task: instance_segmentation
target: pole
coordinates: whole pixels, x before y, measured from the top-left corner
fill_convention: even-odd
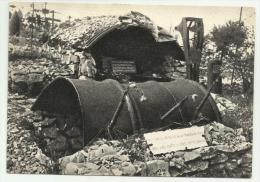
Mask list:
[[[33,25],[34,17],[34,3],[32,3],[32,22],[31,35],[31,51],[32,53],[33,39],[33,35],[34,23]]]
[[[206,94],[203,98],[199,104],[196,108],[196,109],[193,114],[192,119],[193,120],[195,120],[197,117],[200,111],[204,105],[206,101],[210,95],[212,89],[216,81],[218,78],[216,78],[216,80],[214,80],[213,84],[211,86],[208,90]]]
[[[186,101],[188,97],[186,96],[174,106],[163,115],[160,119],[162,121],[164,121],[169,115],[173,113],[182,106],[182,104]]]
[[[54,13],[55,13],[53,9],[52,11],[52,31],[54,28]]]
[[[45,29],[46,30],[47,23],[46,22],[46,13],[44,13],[44,17]],[[47,1],[46,3],[45,1],[44,5],[45,5],[44,9],[46,10]]]
[[[108,135],[110,139],[113,139],[112,133],[111,132],[116,122],[120,112],[122,108],[123,104],[124,103],[126,94],[128,93],[129,87],[123,92],[123,93],[122,97],[119,103],[113,116],[111,120],[108,124],[107,129]]]
[[[237,64],[233,64],[233,68],[231,78],[231,82],[232,94],[233,92],[233,81],[235,69],[235,65]],[[243,7],[240,8],[239,23],[239,28],[241,26],[241,22],[242,14]],[[235,55],[237,55],[238,47],[239,46],[236,46]]]
[[[71,16],[67,17],[69,18],[69,26],[71,21]]]

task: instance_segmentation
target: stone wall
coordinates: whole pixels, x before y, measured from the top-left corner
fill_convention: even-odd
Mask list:
[[[28,93],[35,95],[39,94],[42,88],[55,78],[61,76],[71,78],[75,78],[76,76],[74,68],[74,64],[72,62],[66,63],[59,61],[55,61],[45,58],[40,58],[35,60],[23,59],[19,59],[13,62],[9,62],[9,87],[10,91],[19,93],[23,94]]]
[[[204,126],[205,132],[205,138],[208,144],[208,146],[190,150],[180,151],[157,155],[153,155],[149,149],[146,142],[143,138],[135,138],[119,141],[115,140],[111,141],[100,139],[93,143],[92,145],[84,147],[84,149],[73,154],[59,159],[60,173],[68,175],[99,175],[132,176],[170,176],[174,177],[179,176],[208,177],[251,177],[252,163],[252,145],[243,135],[243,129],[233,129],[225,126],[219,123],[214,122]]]
[[[72,53],[73,51],[65,54],[59,55],[56,60],[48,59],[43,57],[32,60],[30,59],[18,59],[15,61],[9,61],[9,87],[10,91],[17,92],[22,94],[27,93],[34,95],[38,95],[43,87],[47,85],[51,81],[55,78],[59,76],[70,78],[77,78],[81,79],[80,75],[84,75],[92,78],[96,76],[92,75],[88,75],[91,73],[86,74],[80,73],[83,69],[85,60],[89,59],[81,52],[76,52]],[[185,68],[186,67],[172,60],[166,62],[162,65],[164,70],[163,74],[167,77],[171,79],[184,78],[186,73],[178,70]],[[81,65],[83,68],[80,69]],[[116,77],[111,77],[116,79]]]

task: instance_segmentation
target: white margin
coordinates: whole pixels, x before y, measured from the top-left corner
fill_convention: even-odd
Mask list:
[[[72,3],[89,3],[110,4],[145,4],[154,5],[152,4],[168,5],[201,6],[251,6],[256,8],[256,44],[255,51],[256,49],[255,63],[254,107],[254,125],[253,158],[253,177],[249,179],[211,178],[178,178],[146,177],[112,177],[74,176],[50,175],[26,175],[6,174],[6,156],[7,124],[7,97],[8,61],[8,0],[0,0],[0,72],[0,148],[0,182],[6,182],[13,181],[18,182],[22,181],[31,182],[57,182],[55,181],[70,182],[75,181],[75,182],[98,181],[106,180],[108,182],[115,182],[122,181],[126,182],[133,181],[142,182],[146,181],[153,182],[186,181],[184,182],[197,181],[203,182],[212,181],[235,181],[258,182],[260,181],[260,173],[259,175],[260,167],[260,152],[259,148],[260,126],[259,120],[260,116],[259,108],[260,98],[260,82],[260,62],[259,64],[260,58],[259,52],[260,48],[259,22],[260,18],[260,0],[192,0],[152,0],[99,0],[78,0]],[[73,1],[53,0],[48,0],[48,2],[64,2],[71,3]],[[16,2],[31,2],[27,0],[16,0]],[[34,0],[34,2],[43,2],[43,0]]]

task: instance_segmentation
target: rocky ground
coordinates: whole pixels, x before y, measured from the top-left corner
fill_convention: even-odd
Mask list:
[[[59,76],[67,77],[69,78],[73,78],[74,76],[74,72],[72,68],[71,67],[70,63],[65,63],[57,62],[53,60],[50,60],[46,58],[38,58],[40,59],[35,59],[34,61],[27,59],[19,59],[13,62],[9,62],[9,90],[15,93],[25,94],[29,94],[34,96],[38,95],[42,88],[55,78]],[[35,62],[37,62],[37,66],[35,66]]]
[[[7,173],[19,173],[42,174],[53,173],[55,169],[54,168],[54,163],[52,160],[42,153],[41,149],[37,146],[36,140],[32,131],[32,123],[38,119],[36,115],[30,111],[30,108],[35,99],[29,98],[23,95],[13,94],[8,94],[8,109],[7,132]]]
[[[46,156],[35,133],[35,128],[43,119],[41,115],[31,112],[30,108],[36,99],[22,95],[14,94],[9,94],[8,99],[8,130],[7,153],[7,173],[53,174],[84,175],[119,175],[152,176],[184,176],[217,177],[251,177],[251,171],[252,153],[251,149],[252,145],[249,139],[244,136],[243,128],[233,129],[215,122],[211,124],[205,125],[205,137],[209,146],[199,148],[192,150],[174,152],[161,155],[152,155],[147,144],[143,137],[109,141],[102,139],[98,139],[91,146],[86,146],[80,151],[59,159]]]
[[[158,176],[186,176],[209,177],[251,177],[251,167],[252,155],[250,150],[252,146],[250,142],[246,141],[245,137],[241,135],[243,131],[242,129],[238,129],[234,130],[221,124],[215,122],[204,126],[205,130],[205,137],[209,146],[199,148],[192,150],[186,150],[157,155],[153,155],[149,149],[149,147],[143,138],[136,138],[119,141],[98,140],[93,145],[84,147],[84,149],[69,156],[59,159],[61,174],[80,175],[113,175]]]

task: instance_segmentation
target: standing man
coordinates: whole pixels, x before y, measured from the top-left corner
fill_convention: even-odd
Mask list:
[[[96,72],[97,74],[96,64],[94,59],[91,54],[87,52],[83,52],[83,53],[80,60],[80,72],[79,70],[80,74],[79,79],[95,78]]]

